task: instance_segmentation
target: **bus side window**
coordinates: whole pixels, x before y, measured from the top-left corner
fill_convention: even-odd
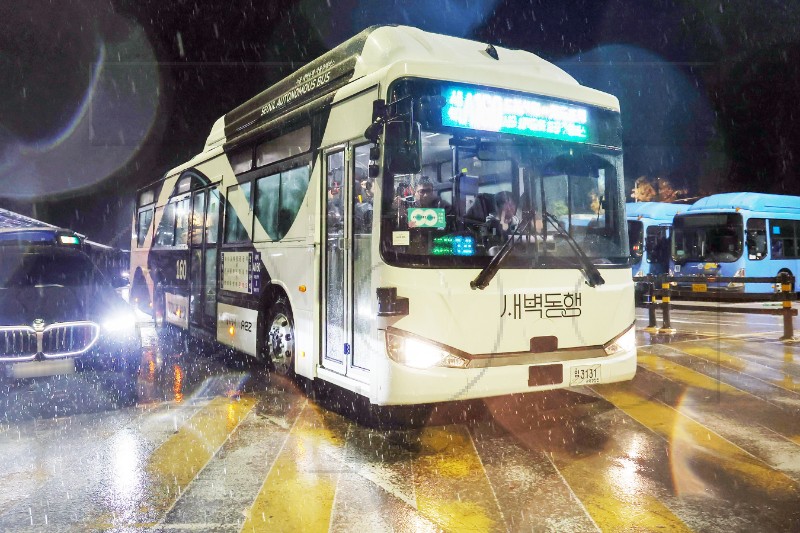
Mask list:
[[[277,217],[280,199],[280,174],[273,174],[256,179],[255,215],[271,240],[279,240],[280,236],[278,230]]]
[[[219,212],[220,208],[219,191],[215,189],[211,190],[208,202],[205,222],[206,234],[206,244],[213,244],[217,243],[217,240],[219,228]]]
[[[796,241],[796,221],[788,220],[771,220],[770,225],[771,229],[770,233],[771,243],[771,254],[773,258],[794,258],[798,257],[798,253]]]
[[[765,258],[767,253],[767,246],[766,223],[766,219],[750,219],[747,221],[746,240],[748,259],[755,260],[760,260]]]
[[[202,191],[195,194],[193,203],[191,208],[190,227],[190,240],[192,245],[201,245],[203,242],[203,237],[205,226],[204,216],[205,212],[206,192]]]
[[[310,179],[310,168],[306,165],[287,171],[281,173],[280,200],[280,207],[278,212],[277,223],[278,234],[280,239],[284,238],[289,231],[303,203],[308,187]]]
[[[175,203],[176,207],[175,214],[175,221],[176,225],[174,246],[185,246],[188,241],[189,226],[190,198],[187,197]]]
[[[309,167],[305,165],[297,168],[259,178],[256,182],[255,215],[270,238],[275,241],[283,239],[289,231],[303,203],[308,187],[310,176]]]
[[[224,243],[240,243],[248,240],[248,234],[240,218],[249,219],[249,212],[251,185],[250,181],[239,185],[235,185],[228,188],[226,200]],[[232,196],[236,194],[240,189],[245,198],[245,212],[239,213],[234,209],[231,200]]]
[[[142,247],[146,239],[148,231],[151,227],[153,216],[153,208],[148,208],[139,212],[137,216],[137,246]]]
[[[164,207],[157,208],[156,211],[162,211],[162,216],[155,235],[155,244],[158,246],[172,246],[174,242],[175,224],[175,203],[171,203]]]

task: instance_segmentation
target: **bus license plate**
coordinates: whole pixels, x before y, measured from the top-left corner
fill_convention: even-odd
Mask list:
[[[707,285],[703,283],[695,283],[693,284],[692,285],[692,291],[695,292],[707,292]]]
[[[15,363],[11,366],[10,372],[11,378],[20,379],[70,374],[75,372],[74,359],[59,359],[57,360],[31,361],[29,362]]]
[[[596,384],[600,383],[601,375],[601,365],[581,366],[575,367],[571,370],[570,379],[570,386]]]

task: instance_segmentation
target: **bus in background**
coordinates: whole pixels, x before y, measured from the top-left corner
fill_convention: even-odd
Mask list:
[[[673,218],[676,214],[687,209],[688,205],[657,202],[626,203],[626,211],[632,271],[633,277],[664,274],[669,273],[670,257],[670,235]]]
[[[800,270],[800,197],[747,192],[717,194],[700,199],[683,212],[674,217],[671,253],[676,276],[707,275],[726,277],[773,277],[784,271],[796,277]],[[776,284],[760,283],[710,283],[707,288],[711,291],[757,293],[773,292],[780,289]]]
[[[152,313],[158,328],[176,327],[192,335],[212,339],[255,357],[285,376],[321,380],[364,396],[374,405],[422,404],[632,379],[636,368],[633,295],[625,220],[619,105],[615,97],[579,85],[570,75],[533,54],[399,26],[377,26],[366,29],[217,120],[201,153],[138,192],[133,223],[132,258],[132,298]],[[500,202],[520,208],[514,217],[498,216]]]

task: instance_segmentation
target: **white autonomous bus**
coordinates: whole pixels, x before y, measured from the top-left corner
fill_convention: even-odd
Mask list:
[[[220,118],[214,125],[202,152],[138,193],[132,244],[132,296],[162,324],[220,342],[262,360],[279,373],[327,382],[362,395],[375,405],[418,404],[627,380],[635,374],[634,305],[625,218],[619,106],[616,97],[579,85],[571,76],[533,54],[397,26],[370,27]],[[497,225],[500,199],[515,212]]]

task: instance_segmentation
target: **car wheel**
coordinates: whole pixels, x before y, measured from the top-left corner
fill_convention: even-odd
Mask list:
[[[294,325],[290,306],[281,298],[271,306],[267,315],[266,326],[262,346],[263,357],[277,374],[287,377],[294,377],[295,344],[294,339]]]

